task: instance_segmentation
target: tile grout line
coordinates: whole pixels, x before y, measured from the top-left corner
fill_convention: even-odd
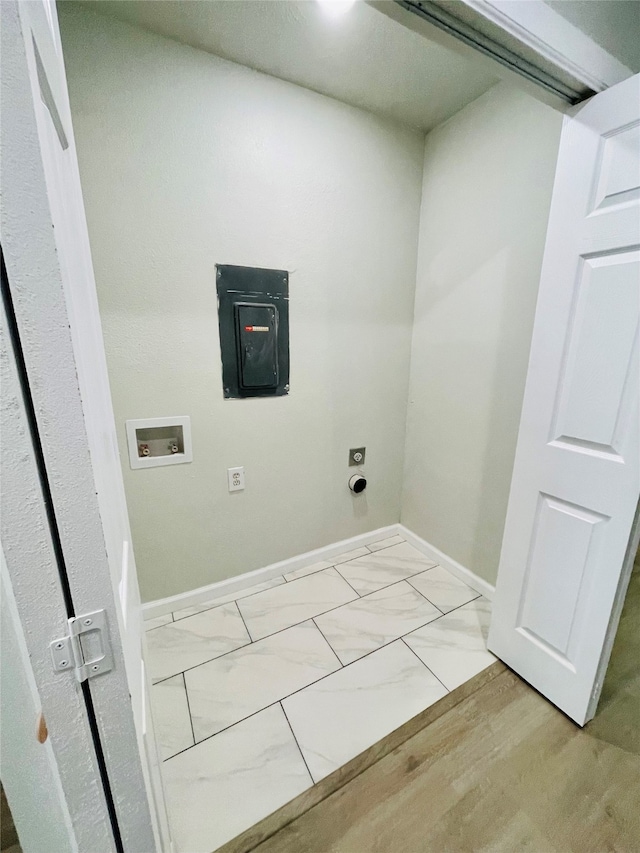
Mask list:
[[[312,786],[316,784],[303,753],[290,721],[287,715],[281,699],[278,704],[279,704],[281,708],[300,754],[308,773],[311,780]]]
[[[173,618],[175,613],[177,613],[186,608],[181,608],[170,613],[174,622],[182,621],[191,617],[223,606],[229,603],[234,603],[245,598],[249,598],[253,596],[285,584],[282,584],[274,584],[271,586],[261,590],[259,590],[246,596],[240,596],[237,598],[216,604],[209,607],[205,607],[201,610],[195,613],[186,616],[182,616],[177,619]],[[283,575],[276,575],[271,580],[281,577],[285,583],[287,582]],[[193,607],[197,605],[189,605]],[[267,583],[264,581],[260,583]]]
[[[182,678],[184,686],[185,694],[186,701],[192,734],[193,742],[192,746],[196,746],[195,732],[193,723],[193,719],[190,707],[190,703],[189,700],[185,674],[186,673],[182,672]]]
[[[172,624],[173,620],[173,612],[168,614],[162,614],[165,615],[169,615],[171,618],[169,622],[149,628],[144,628],[145,620],[143,622],[143,633],[145,634],[162,627],[166,627],[168,625]],[[158,618],[160,617],[152,617],[152,619]],[[152,621],[151,620],[146,620],[147,621]]]
[[[238,600],[234,600],[235,606],[242,621],[250,641],[249,645],[255,642],[249,629],[244,617],[238,604]]]
[[[259,638],[255,640],[251,639],[251,635],[249,632],[250,642],[242,645],[195,665],[167,676],[152,683],[154,684],[161,683],[169,678],[173,677],[181,672],[189,671],[206,664],[244,648],[252,643],[256,643],[269,638],[306,622],[319,616],[335,611],[342,607],[360,600],[363,600],[374,593],[381,590],[374,590],[373,592],[342,603],[326,610],[316,614],[312,617],[308,617],[300,621]],[[387,587],[380,588],[388,588],[404,581],[395,581]],[[228,602],[225,604],[235,603],[237,602]],[[239,607],[237,612],[240,612]],[[158,626],[161,627],[168,627],[166,626]],[[242,614],[240,613],[242,619]]]
[[[232,599],[228,602],[224,602],[221,604],[215,604],[210,607],[206,608],[199,612],[194,614],[190,614],[189,616],[184,616],[177,619],[174,618],[174,612],[180,612],[180,609],[175,611],[170,611],[169,615],[172,617],[172,621],[175,622],[181,621],[184,619],[189,618],[194,615],[198,615],[203,612],[205,612],[211,609],[215,609],[218,607],[222,606],[227,603],[231,603],[231,601],[236,602],[244,598],[248,598],[266,591],[270,589],[269,587],[264,590],[260,590],[251,594],[247,596],[243,596],[237,599]],[[302,575],[301,577],[297,578],[293,578],[290,580],[287,579],[286,575],[277,575],[274,577],[282,577],[285,583],[291,583],[297,580],[300,580],[305,577],[309,577],[312,575],[322,571],[326,571],[331,568],[337,569],[337,565],[344,565],[349,562],[351,562],[356,559],[360,559],[363,557],[368,555],[361,555],[361,557],[353,558],[343,563],[336,564],[334,565],[328,566],[324,569],[319,569],[306,575]],[[396,546],[385,546],[385,548],[379,549],[374,552],[370,552],[370,554],[375,554],[388,549]],[[401,540],[403,541],[395,544],[396,545],[402,544],[406,542],[406,540]],[[272,588],[282,585],[280,584],[275,584]],[[154,628],[147,630],[156,630]],[[155,626],[158,627],[165,627],[163,626]],[[367,545],[363,547],[368,547]],[[185,609],[187,608],[180,608]],[[156,617],[151,617],[154,618]]]
[[[241,723],[255,716],[265,710],[279,704],[281,700],[276,700],[268,705],[243,717],[235,722],[228,725],[216,732],[203,738],[192,745],[183,749],[163,761],[168,761],[198,746]]]
[[[439,611],[443,615],[445,615],[445,612],[426,596],[426,594],[422,592],[410,583],[410,578],[406,578],[407,581],[413,590]]]
[[[281,704],[285,699],[295,695],[314,685],[318,684],[321,681],[341,671],[342,670],[334,670],[333,672],[328,673],[296,690],[293,691],[280,699],[273,702],[266,706],[243,717],[211,735],[204,738],[193,745],[183,750],[164,760],[168,761],[177,756],[191,749],[223,732],[244,721],[277,704]],[[403,642],[403,645],[411,651],[415,655],[417,659],[438,681],[446,689],[448,693],[451,692],[429,668],[426,663],[420,659],[412,648],[405,642],[405,638],[416,631],[427,626],[428,625],[440,620],[443,616],[455,611],[476,600],[476,598],[453,609],[446,614],[442,614],[442,616],[437,617],[429,622],[425,623],[417,628],[413,629],[405,634],[390,641],[363,655],[355,660],[350,662],[347,664],[341,664],[341,669],[346,669],[380,650],[389,646],[395,642]],[[235,650],[233,651],[238,651],[242,648],[246,648],[246,646]],[[313,617],[312,619],[303,621],[313,621]],[[190,669],[194,669],[198,667],[193,667]],[[478,598],[483,596],[479,595]],[[224,654],[230,654],[230,652]]]
[[[327,613],[333,613],[334,610],[338,610],[342,607],[345,607],[349,604],[353,604],[357,601],[363,601],[371,595],[383,589],[389,589],[399,583],[403,583],[409,579],[405,578],[400,581],[395,581],[387,586],[376,589],[372,591],[374,592],[369,592],[365,595],[361,596],[361,598],[354,598],[350,601],[346,601],[342,604],[337,605],[328,610],[324,610],[322,613],[318,613],[314,616],[310,616],[306,619],[304,619],[300,622],[294,622],[294,624],[289,626],[285,628],[282,628],[278,631],[274,631],[273,634],[268,634],[264,637],[262,637],[258,640],[251,640],[250,642],[231,650],[227,652],[223,652],[222,654],[208,660],[203,661],[202,663],[198,663],[193,666],[189,666],[185,669],[179,670],[178,672],[174,672],[172,675],[168,675],[164,678],[161,678],[157,681],[151,682],[154,684],[160,684],[168,679],[180,674],[182,672],[189,672],[193,669],[197,669],[198,667],[227,656],[246,648],[248,646],[255,642],[258,643],[262,640],[266,640],[270,637],[275,637],[276,634],[282,634],[283,631],[287,631],[291,628],[294,628],[299,625],[302,625],[306,622],[308,622],[313,619],[315,620],[319,616],[323,616]],[[401,639],[401,637],[406,636],[414,631],[418,631],[419,629],[431,624],[431,622],[435,622],[442,618],[442,616],[447,616],[455,611],[463,607],[467,604],[471,604],[472,601],[476,601],[480,598],[482,598],[482,594],[479,593],[476,597],[464,602],[463,604],[459,604],[458,606],[453,608],[445,613],[440,612],[441,616],[438,616],[430,622],[426,622],[422,625],[419,625],[418,628],[414,628],[410,631],[407,631],[407,634],[402,634],[395,639]],[[387,646],[395,641],[390,639],[389,643],[383,644]],[[160,628],[165,628],[167,625],[161,625]],[[384,648],[384,646],[378,646],[379,649]],[[431,604],[433,603],[427,599],[426,600]],[[419,591],[412,586],[412,587],[417,592]],[[233,602],[226,602],[227,604],[231,604]],[[368,655],[373,653],[371,652],[367,652]],[[350,663],[355,663],[355,661],[350,661]],[[343,664],[343,666],[348,666],[348,664]],[[436,607],[436,611],[440,609]],[[360,660],[360,658],[356,658],[356,660]],[[238,612],[241,610],[238,608]],[[364,654],[363,657],[367,657]],[[428,569],[425,571],[429,571]],[[435,603],[433,606],[435,607]]]
[[[338,661],[340,667],[344,667],[344,665],[340,659],[336,651],[333,647],[328,639],[324,634],[319,626],[315,620],[315,617],[312,617],[310,621],[314,624],[316,628],[324,639],[327,644]]]
[[[384,548],[378,549],[375,551],[371,551],[367,554],[360,555],[359,557],[355,557],[332,565],[331,568],[336,568],[336,570],[338,566],[346,565],[350,562],[367,557],[374,554],[380,553],[385,550],[387,550],[392,547],[396,547],[398,545],[406,543],[406,540],[403,539],[401,542],[395,543],[395,545],[385,546]],[[368,545],[362,546],[368,549],[369,547]],[[316,572],[310,573],[315,574]],[[317,571],[322,571],[321,569]],[[300,579],[297,578],[293,580]],[[376,543],[371,543],[374,544]],[[413,547],[415,546],[410,546]]]
[[[415,657],[427,670],[443,687],[447,692],[447,694],[451,692],[450,690],[440,679],[427,665],[408,644],[404,638],[409,635],[405,635],[399,639],[404,645]]]
[[[310,620],[334,611],[339,609],[344,606],[352,604],[360,600],[365,600],[369,596],[384,589],[388,589],[396,584],[404,582],[408,582],[407,578],[399,581],[395,581],[391,584],[385,587],[381,587],[379,590],[375,590],[357,599],[353,599],[336,606],[326,611],[322,611],[321,613],[315,614],[315,616],[304,619],[301,622],[295,623],[272,633],[259,638],[258,640],[254,640],[250,639],[250,642],[238,647],[215,657],[202,662],[191,667],[188,667],[184,670],[180,670],[177,672],[158,680],[159,681],[151,682],[154,684],[158,684],[173,677],[181,672],[186,672],[195,669],[200,666],[204,666],[206,664],[210,663],[214,660],[221,658],[240,650],[253,643],[256,643],[260,641],[276,635],[299,625],[304,624],[304,622],[310,621]],[[465,604],[468,604],[483,596],[479,593],[475,598],[456,607],[451,610],[444,613],[440,611],[441,615],[436,617],[433,621],[432,619],[431,622],[434,622],[438,620],[443,616],[447,615],[451,612],[453,612],[461,607],[465,606]],[[413,630],[418,630],[422,627],[426,627],[424,626],[431,623],[424,623],[423,625],[419,626],[406,634],[412,633]],[[420,592],[414,589],[416,588],[412,586],[412,587],[416,592]],[[398,639],[407,635],[401,635]],[[432,603],[427,598],[426,600]],[[234,602],[226,602],[229,603],[236,603]],[[158,626],[161,627],[168,627],[166,626]],[[383,645],[390,645],[387,643]],[[242,619],[242,614],[240,614],[240,615]],[[249,634],[249,635],[251,639],[251,635]],[[383,646],[378,647],[382,648]],[[366,653],[370,654],[371,652]]]
[[[335,567],[333,567],[335,570],[340,576],[356,594],[358,598],[362,598],[364,596],[358,592],[348,580],[344,577],[336,565]],[[338,565],[342,565],[344,564],[340,564]]]
[[[171,757],[164,760],[169,760],[177,755],[187,751],[189,749],[191,749],[223,732],[244,721],[277,704],[282,703],[285,699],[295,695],[303,691],[309,687],[313,686],[317,684],[321,681],[357,663],[367,657],[375,653],[380,650],[389,646],[393,643],[402,640],[402,637],[398,637],[393,640],[390,640],[389,642],[370,651],[355,660],[350,662],[347,664],[343,664],[338,660],[341,664],[341,668],[328,673],[315,680],[310,682],[275,701],[247,715],[228,725],[216,732],[202,739],[190,747],[188,747]],[[436,622],[437,620],[431,620]],[[423,625],[419,627],[425,627]],[[240,647],[245,649],[246,647]],[[236,650],[239,651],[240,649]]]

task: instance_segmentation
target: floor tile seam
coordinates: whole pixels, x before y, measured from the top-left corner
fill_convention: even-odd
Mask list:
[[[297,738],[295,732],[282,703],[281,699],[278,704],[279,704],[282,711],[284,715],[299,752],[302,759],[309,775],[311,782],[311,787],[316,784],[316,782],[311,772]]]
[[[409,576],[406,580],[418,592],[430,601],[426,594],[413,585],[411,581],[416,579],[420,575],[424,574],[436,568],[445,568],[439,565],[438,565],[416,575]],[[482,594],[478,592],[467,584],[462,581],[459,581],[471,591],[475,593],[474,597],[463,603],[469,603],[469,601],[476,600],[477,598],[482,596]],[[451,576],[454,580],[459,580],[452,573],[445,569]],[[436,603],[431,602],[437,607]],[[449,611],[440,611],[444,613]],[[442,609],[439,606],[438,609]]]
[[[394,585],[394,584],[409,580],[419,575],[424,574],[432,569],[436,568],[439,564],[432,566],[428,569],[421,569],[403,578],[394,581],[379,588],[366,593],[357,593],[363,598],[376,592]],[[339,567],[335,567],[338,572],[342,575],[340,572]],[[347,564],[339,564],[343,566]],[[342,579],[346,581],[346,577]],[[348,580],[347,583],[351,583]]]
[[[184,672],[182,674],[182,678],[185,696],[191,729],[193,744],[191,745],[195,746],[196,742],[195,736],[195,732],[193,724],[193,717],[192,717],[189,699],[186,683],[186,680]]]
[[[182,676],[183,685],[187,706],[190,728],[192,736],[192,744],[168,756],[161,759],[161,763],[163,763],[181,752],[185,751],[195,746],[195,738],[189,704],[184,674],[181,674]],[[162,745],[158,742],[159,751],[162,755]]]
[[[274,589],[285,584],[287,579],[282,575],[277,575],[273,578],[282,577],[284,582],[283,584],[275,584],[271,587],[261,590],[259,590],[246,596],[240,596],[237,598],[226,601],[219,604],[215,604],[210,607],[206,607],[196,613],[179,617],[178,619],[174,618],[174,613],[179,612],[179,610],[170,612],[174,623],[195,616],[210,610],[216,609],[230,603],[236,603],[241,600],[250,598],[254,596],[267,591],[270,589]],[[165,626],[156,626],[160,628]]]
[[[316,614],[312,617],[308,617],[300,621],[267,635],[256,640],[251,639],[249,643],[245,643],[242,645],[209,659],[193,666],[185,668],[184,670],[180,670],[157,681],[153,682],[153,685],[161,683],[181,673],[185,673],[191,671],[214,661],[245,648],[248,646],[277,635],[291,628],[296,627],[303,624],[308,621],[313,621],[316,626],[320,630],[315,621],[319,616],[322,616],[346,606],[350,605],[357,601],[361,601],[365,600],[369,596],[381,591],[383,589],[388,589],[393,586],[400,583],[406,582],[406,579],[404,579],[399,581],[395,581],[387,586],[366,594],[356,599],[352,599],[351,601],[345,602],[334,607],[320,613]],[[446,614],[440,611],[441,615],[435,618],[432,622],[436,621]],[[452,612],[460,607],[464,606],[464,604],[459,606],[448,612]],[[420,592],[413,587],[412,587],[416,592]],[[424,599],[425,596],[419,593]],[[417,628],[412,630],[419,630]],[[482,597],[480,594],[478,597]],[[419,627],[425,627],[423,625]],[[242,614],[240,613],[240,614],[242,618]],[[238,610],[240,612],[239,607]],[[246,622],[245,625],[246,628]]]
[[[184,750],[182,750],[169,758],[165,759],[167,761],[174,757],[205,742],[238,724],[275,705],[283,702],[287,699],[313,686],[337,673],[348,670],[348,668],[381,650],[390,646],[395,642],[399,642],[403,640],[403,636],[408,636],[409,632],[407,634],[393,639],[386,643],[366,653],[353,661],[346,664],[341,664],[341,668],[325,674],[311,682],[295,690],[259,709],[248,714],[216,732],[203,738]],[[188,688],[185,680],[185,689],[188,696]],[[424,662],[420,661],[425,668],[429,669]],[[418,660],[421,659],[411,650]],[[408,647],[407,643],[403,643],[404,647]],[[442,617],[437,617],[435,621]],[[424,624],[419,627],[425,627]]]
[[[387,549],[407,542],[407,540],[401,538],[401,541],[375,550],[370,549],[370,545],[373,545],[377,543],[374,543],[367,544],[363,546],[370,550],[370,554],[371,553],[374,554]],[[392,536],[399,535],[397,534],[393,534]],[[384,541],[383,539],[378,541]],[[388,538],[393,538],[391,537],[385,537]]]
[[[339,664],[341,668],[345,666],[340,659],[336,651],[333,647],[330,642],[316,622],[313,616],[310,621],[312,621],[316,628],[324,639],[328,645]]]
[[[144,632],[145,634],[158,629],[159,628],[165,627],[172,624],[174,620],[173,619],[169,622],[161,624],[163,625],[158,625],[148,628],[144,628]],[[168,615],[172,616],[172,614],[166,614],[164,615]],[[143,620],[143,624],[144,626],[144,622]]]
[[[346,565],[349,563],[367,556],[380,553],[383,551],[401,544],[405,544],[406,540],[402,540],[402,542],[395,543],[395,545],[389,545],[375,551],[369,551],[369,555],[361,555],[358,557],[351,558],[348,560],[328,566],[323,569],[318,569],[305,575],[303,575],[298,578],[293,578],[290,580],[287,579],[286,575],[282,575],[288,583],[298,580],[304,577],[309,577],[321,571],[325,571],[331,568],[338,570],[338,566]],[[364,547],[368,548],[368,545],[364,545]]]
[[[339,609],[342,607],[347,607],[356,604],[360,601],[364,601],[368,598],[384,590],[388,590],[397,585],[408,582],[408,578],[394,581],[388,585],[359,596],[359,599],[354,599],[322,613],[315,615],[314,619]],[[433,604],[421,593],[411,585],[412,590],[420,594],[422,598],[426,599],[428,603]],[[436,607],[442,615],[445,615],[440,609]]]
[[[313,571],[295,578],[288,579],[284,574],[283,576],[286,583],[292,583],[303,578],[310,577],[321,572],[335,567],[334,565],[330,565],[320,569],[317,569]]]
[[[172,622],[178,622],[191,617],[220,607],[230,603],[236,603],[241,600],[248,599],[256,595],[260,594],[269,590],[269,588],[257,591],[246,596],[242,596],[238,598],[223,602],[220,604],[215,604],[210,607],[207,607],[196,613],[186,616],[182,616],[176,619],[173,614],[180,611],[171,611],[168,615],[172,617]],[[331,568],[335,569],[339,572],[337,568],[338,565],[346,565],[356,559],[361,559],[361,557],[353,558],[345,562],[325,567],[326,568],[315,570],[315,571],[297,578],[287,579],[286,575],[277,575],[274,577],[282,577],[284,581],[284,584],[276,584],[270,589],[274,589],[278,586],[284,585],[311,576],[320,572],[329,570]],[[372,554],[380,553],[383,551],[395,546],[391,545],[374,552],[369,552]],[[153,628],[144,629],[150,631],[160,627],[165,627],[165,625],[160,625]],[[351,588],[362,598],[362,594],[358,593],[352,586]],[[351,584],[344,578],[342,579],[351,586]],[[395,545],[402,544],[407,540],[403,540],[403,543],[397,543]],[[436,568],[434,566],[430,568]]]
[[[256,595],[260,594],[269,590],[269,588],[257,591],[246,596],[242,596],[238,598],[227,601],[220,604],[215,604],[210,607],[205,608],[197,613],[186,616],[183,616],[176,619],[173,614],[180,611],[171,611],[170,614],[173,622],[181,621],[209,610],[215,609],[229,603],[236,603],[241,600],[248,599]],[[361,559],[365,555],[361,555],[361,557],[351,558],[350,560],[340,563],[328,566],[297,578],[287,579],[286,574],[274,576],[277,577],[282,577],[284,581],[284,584],[277,584],[272,587],[274,589],[282,585],[306,578],[323,571],[326,571],[332,568],[338,571],[337,566],[344,565],[357,559]],[[387,546],[374,552],[369,552],[372,554],[376,554],[395,546],[396,545],[403,544],[406,540],[400,543],[395,543],[395,545]],[[352,587],[358,596],[362,595]],[[343,579],[351,586],[351,584],[344,577]],[[156,630],[154,628],[147,630]],[[158,627],[165,627],[163,626],[155,626]]]
[[[357,597],[345,602],[343,602],[328,609],[307,617],[299,622],[294,623],[271,633],[265,635],[252,642],[259,642],[259,641],[283,632],[284,631],[308,621],[324,614],[340,608],[363,598],[365,596],[359,596],[354,590],[354,593]]]
[[[443,615],[445,615],[445,612],[441,610],[441,608],[428,598],[427,595],[413,585],[408,577],[407,582],[415,592],[419,594],[422,598],[434,607]]]
[[[237,725],[255,716],[265,710],[279,704],[281,700],[277,700],[251,713],[232,723],[220,730],[197,741],[192,745],[176,753],[163,761],[163,763],[171,760],[177,756],[196,748],[206,742],[227,731]]]
[[[297,578],[290,582],[288,583],[292,583],[296,581],[303,580],[308,577],[310,577],[313,575],[328,571],[331,569],[333,569],[337,571],[335,566],[333,566],[326,569],[322,569],[317,572],[312,573],[312,575],[307,575],[300,578]],[[255,593],[250,596],[247,596],[243,598],[235,600],[236,605],[237,603],[246,600],[256,595],[261,594],[259,593]],[[353,589],[349,583],[345,581],[350,588],[354,593],[356,596],[361,597],[357,592],[357,591]],[[272,634],[268,634],[263,637],[258,638],[260,639],[264,639],[268,636],[272,636]],[[342,604],[336,605],[336,607],[344,606],[342,605],[351,602],[345,602]],[[287,630],[284,628],[272,633],[278,633],[283,630]],[[314,617],[306,617],[308,618],[302,620],[303,622]],[[343,579],[341,575],[339,575],[339,579],[344,581],[344,577]],[[264,590],[260,592],[266,592],[271,590]],[[294,625],[298,624],[302,624],[300,623],[294,623]],[[238,609],[240,612],[240,608],[238,605]],[[276,590],[277,587],[272,588]],[[287,627],[293,627],[293,625],[289,626]],[[323,613],[325,612],[329,612],[327,611],[323,611]],[[281,585],[276,585],[279,586],[283,586]],[[334,608],[329,608],[332,609],[336,609]],[[322,615],[320,614],[315,614],[318,615]],[[286,586],[286,581],[285,584]],[[351,599],[354,600],[356,599]]]
[[[260,713],[279,704],[286,716],[282,702],[286,699],[300,692],[306,688],[341,670],[338,669],[321,677],[286,695],[279,699],[277,699],[263,707],[244,716],[221,729],[196,741],[194,736],[194,743],[183,749],[164,759],[162,763],[168,761],[177,756],[197,747],[202,744],[229,730],[235,726],[250,719]],[[185,686],[185,691],[188,695],[188,690]]]
[[[282,703],[287,699],[299,693],[312,686],[313,686],[337,673],[347,669],[351,666],[374,654],[382,649],[391,645],[395,642],[402,642],[403,646],[409,650],[413,655],[422,665],[426,669],[431,673],[449,694],[451,691],[438,677],[407,643],[405,638],[416,631],[419,630],[427,625],[439,620],[442,616],[440,616],[430,622],[425,623],[409,632],[386,643],[368,652],[355,660],[345,664],[341,664],[341,669],[335,670],[333,672],[327,673],[319,678],[289,693],[277,700],[245,716],[214,733],[196,742],[195,741],[195,732],[194,735],[194,744],[178,752],[163,761],[168,761],[177,756],[189,750],[194,748],[208,740],[220,734],[238,724],[275,705],[280,704],[286,717],[286,712]],[[455,610],[459,609],[472,602],[467,602],[454,609]],[[185,692],[187,696],[187,702],[188,700],[188,689],[186,685],[186,679],[185,681]],[[290,727],[291,725],[287,717]],[[313,784],[317,784],[314,780]],[[453,610],[448,612],[454,612]],[[311,778],[313,778],[310,773]],[[295,732],[294,737],[295,739]]]
[[[198,741],[196,741],[194,732],[194,742],[193,746],[197,746],[200,743],[213,737],[264,710],[276,704],[280,703],[294,695],[310,687],[342,670],[348,665],[342,664],[338,656],[330,645],[331,650],[335,657],[339,665],[337,669],[327,672],[297,688],[287,693],[257,710],[252,712],[228,725],[214,733]],[[185,691],[188,697],[189,689],[186,684],[185,679]],[[366,656],[374,652],[369,652]]]
[[[441,680],[436,674],[419,656],[411,646],[405,641],[405,637],[404,636],[400,638],[404,645],[427,670],[442,686],[449,694],[451,691]]]
[[[163,678],[157,681],[153,682],[153,685],[161,683],[181,673],[187,673],[234,653],[247,648],[251,645],[255,645],[262,641],[278,635],[292,628],[301,626],[307,622],[312,622],[316,617],[308,617],[301,621],[288,626],[258,639],[249,642],[202,662],[186,668]],[[320,615],[331,611],[323,611]],[[344,605],[338,605],[335,609]],[[317,626],[314,621],[315,628]]]
[[[240,608],[238,604],[238,600],[236,600],[232,603],[234,603],[248,636],[250,641],[248,645],[250,645],[255,642]]]
[[[338,573],[342,579],[343,579],[359,598],[363,598],[363,595],[357,591],[353,585],[345,578],[339,570],[337,566],[336,565],[335,569]],[[341,564],[339,565],[343,565],[345,564]]]
[[[308,682],[292,691],[287,693],[257,710],[252,712],[228,725],[216,732],[196,742],[194,731],[194,742],[193,747],[215,736],[237,724],[274,705],[284,700],[330,676],[344,669],[346,665],[342,664],[334,649],[330,645],[324,636],[322,635],[329,646],[339,666],[337,669],[327,672],[320,676]],[[185,681],[185,692],[187,696],[187,700],[188,702],[189,689],[186,683],[186,678]],[[185,670],[182,674],[184,679],[185,673],[192,670]],[[321,635],[322,633],[319,628],[318,630]],[[190,710],[190,702],[189,705],[189,712]]]
[[[388,589],[398,584],[406,581],[408,579],[404,579],[397,581],[393,581],[392,583],[378,589],[362,595],[358,594],[354,589],[355,593],[358,597],[342,603],[314,615],[315,616],[308,617],[302,620],[272,633],[259,638],[260,639],[251,642],[259,642],[259,641],[283,632],[292,627],[302,624],[307,621],[317,619],[318,617],[326,615],[328,613],[333,612],[343,607],[346,607],[359,601],[363,601],[370,596],[383,590],[384,589]],[[231,653],[226,651],[225,655]]]
[[[317,618],[326,614],[327,613],[332,612],[355,602],[359,600],[364,600],[368,596],[375,593],[368,593],[367,596],[364,596],[360,599],[354,599],[351,601],[337,606],[327,611],[323,611],[323,612],[312,617],[305,619],[300,622],[287,627],[259,639],[260,640],[252,641],[222,654],[201,663],[195,665],[191,667],[189,667],[167,676],[166,677],[152,683],[152,686],[159,684],[182,673],[183,674],[191,671],[214,661],[233,653],[241,650],[248,647],[248,646],[277,635],[291,628],[299,626],[303,624],[308,621],[313,621],[315,626],[320,630],[320,629],[315,620]],[[482,595],[478,593],[477,597],[456,607],[451,610],[444,613],[440,610],[440,615],[429,621],[399,637],[396,639],[401,639],[402,637],[407,636],[415,631],[420,630],[420,628],[424,627],[428,624],[432,624],[437,621],[438,621],[444,616],[446,616],[460,609],[473,601],[476,601],[477,599],[482,597]],[[386,643],[378,648],[382,648],[391,643]],[[405,581],[398,581],[397,583],[402,583]],[[343,664],[343,666],[347,666],[349,664]],[[414,591],[419,592],[418,589]],[[389,586],[395,585],[394,583]],[[370,652],[366,654],[372,654]],[[379,590],[373,591],[378,592]],[[384,587],[385,589],[389,587]],[[331,647],[334,652],[333,647]]]
[[[421,629],[422,627],[426,627],[427,624],[432,624],[438,621],[444,617],[449,615],[449,614],[461,609],[476,600],[482,596],[480,593],[477,597],[457,606],[446,612],[439,611],[442,613],[435,619],[430,622],[426,623],[418,628],[412,630],[403,635],[402,634],[402,638],[408,636],[416,631]]]
[[[438,621],[440,621],[443,617],[448,615],[462,608],[471,603],[471,601],[462,604],[457,607],[446,613],[439,611],[439,615],[432,619],[427,621],[412,629],[394,638],[370,651],[359,657],[347,663],[343,663],[343,669],[359,661],[381,649],[386,647],[390,645],[394,642],[396,642],[400,640],[404,640],[404,638],[409,636],[417,631],[421,630],[421,629],[433,624]],[[330,641],[327,638],[327,642],[331,645]],[[340,656],[335,652],[338,657]],[[472,599],[473,601],[478,599]],[[319,615],[324,615],[323,613]],[[401,581],[397,583],[401,583]],[[482,596],[477,596],[480,597]],[[427,602],[430,603],[432,602]],[[332,648],[333,650],[333,645]],[[334,673],[329,673],[332,674]]]
[[[440,614],[434,618],[422,623],[404,634],[400,634],[392,639],[361,656],[343,665],[345,667],[360,660],[378,650],[386,647],[397,641],[401,640],[406,636],[427,626],[441,619],[446,614]]]

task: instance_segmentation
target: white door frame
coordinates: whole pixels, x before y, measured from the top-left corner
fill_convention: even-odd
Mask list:
[[[151,717],[143,702],[136,719],[131,699],[146,688],[140,651],[133,672],[122,642],[129,629],[142,630],[139,599],[129,611],[121,605],[119,583],[124,579],[124,600],[137,585],[133,558],[109,552],[114,524],[123,517],[128,526],[101,333],[55,9],[50,0],[26,2],[2,1],[2,172],[1,239],[13,309],[49,490],[58,561],[63,563],[67,586],[65,607],[76,615],[102,609],[106,612],[114,661],[113,669],[90,680],[83,693],[93,708],[123,851],[137,853],[169,848],[161,787],[153,773],[153,746],[142,741]],[[48,588],[31,587],[29,600],[24,602],[24,566],[14,562],[9,537],[2,535],[19,613],[40,619],[51,640],[66,633],[54,619],[48,624]],[[72,673],[53,674],[49,659],[49,677],[65,683],[67,694],[79,691]],[[58,717],[60,739],[69,732]],[[101,850],[99,846],[88,844],[82,850]],[[6,495],[12,507],[15,495]],[[123,624],[123,612],[131,625]]]
[[[23,634],[34,684],[49,731],[48,742],[57,763],[60,782],[70,818],[69,845],[72,850],[112,853],[116,848],[111,830],[108,804],[104,792],[83,691],[65,675],[53,673],[49,646],[51,639],[66,634],[69,611],[59,573],[58,558],[51,527],[55,522],[46,503],[36,460],[39,454],[33,444],[27,412],[30,402],[24,400],[17,354],[13,351],[11,331],[3,300],[1,307],[1,365],[2,405],[0,414],[2,501],[0,517],[2,546],[6,561],[7,579]],[[12,770],[10,756],[2,755],[3,781],[9,803],[21,804],[20,781]],[[19,833],[23,824],[37,819],[35,814],[24,814],[16,807],[14,817],[19,834],[28,840],[27,833]],[[28,706],[21,711],[30,718],[30,737],[36,742],[36,716]],[[17,665],[4,661],[8,650],[3,647],[3,668]],[[22,751],[26,757],[32,744],[25,744]],[[36,791],[40,780],[31,779],[31,784]],[[23,776],[30,772],[24,765],[19,769]],[[7,728],[15,727],[14,721],[6,721]],[[6,293],[6,282],[3,282],[3,297]]]

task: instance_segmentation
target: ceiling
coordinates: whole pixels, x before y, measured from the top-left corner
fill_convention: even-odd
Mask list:
[[[483,64],[412,31],[362,2],[357,2],[340,17],[329,17],[321,4],[310,0],[181,0],[91,0],[85,6],[211,53],[427,132],[499,82]]]

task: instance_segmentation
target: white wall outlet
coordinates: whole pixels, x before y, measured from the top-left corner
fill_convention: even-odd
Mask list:
[[[228,477],[228,488],[229,492],[244,490],[245,486],[245,476],[244,467],[236,467],[227,469]]]

